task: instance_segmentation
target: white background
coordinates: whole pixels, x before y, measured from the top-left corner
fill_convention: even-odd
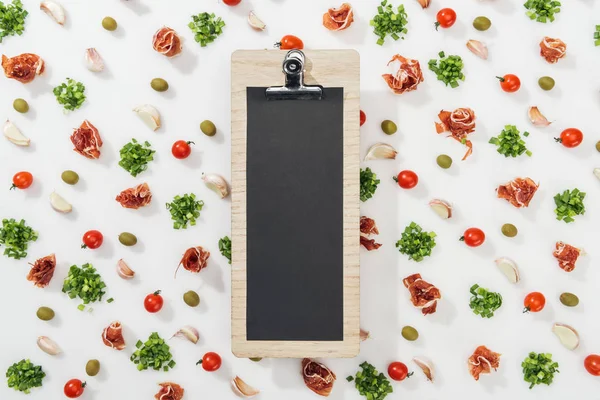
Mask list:
[[[73,377],[85,378],[85,361],[95,357],[103,363],[101,375],[89,379],[84,399],[151,399],[161,381],[172,380],[186,388],[186,399],[233,398],[228,381],[236,374],[261,390],[261,399],[299,399],[318,398],[303,385],[299,360],[264,360],[257,364],[230,354],[230,267],[218,251],[217,239],[230,233],[230,200],[221,200],[201,183],[202,171],[230,175],[230,55],[234,50],[270,48],[284,34],[300,35],[307,48],[356,48],[361,54],[361,108],[368,114],[362,130],[362,156],[375,141],[389,142],[399,151],[396,161],[368,162],[382,181],[374,197],[362,205],[362,214],[376,219],[383,247],[371,253],[361,250],[361,326],[372,333],[356,359],[323,361],[339,376],[330,398],[359,399],[354,386],[344,380],[366,359],[384,372],[389,362],[399,360],[416,369],[410,358],[421,354],[433,360],[437,371],[436,382],[428,383],[418,369],[411,379],[395,385],[392,398],[433,399],[469,397],[481,399],[532,398],[563,399],[577,392],[591,399],[599,380],[586,373],[582,361],[588,353],[600,353],[598,282],[600,277],[595,261],[600,220],[597,211],[600,187],[591,170],[600,165],[594,145],[600,137],[597,126],[600,48],[594,48],[593,32],[600,19],[600,4],[591,0],[566,0],[554,24],[541,24],[527,19],[521,0],[434,0],[426,11],[413,0],[404,1],[409,18],[407,39],[378,46],[367,21],[374,15],[378,1],[353,0],[356,22],[345,32],[328,32],[321,25],[321,15],[336,2],[245,0],[235,9],[216,1],[63,1],[69,21],[61,28],[38,9],[38,1],[23,0],[29,12],[24,36],[6,38],[0,48],[9,57],[26,52],[38,53],[46,62],[46,73],[27,85],[0,77],[0,115],[11,120],[33,141],[30,148],[19,148],[1,139],[0,217],[23,218],[41,234],[23,261],[0,257],[0,370],[25,357],[42,366],[47,375],[42,388],[34,390],[29,399],[61,399],[64,382]],[[176,338],[170,342],[177,365],[171,372],[138,371],[128,359],[136,342],[156,330],[165,339],[186,323],[199,328],[201,339],[197,345]],[[60,292],[69,265],[90,262],[101,272],[115,303],[95,305],[93,314],[77,311],[78,303]],[[434,124],[441,109],[451,110],[470,106],[477,114],[473,156],[461,163],[464,146],[435,132]],[[379,76],[387,72],[386,63],[396,53],[421,61],[425,79],[416,92],[395,96]],[[405,225],[413,221],[439,234],[433,256],[418,264],[398,253],[394,245]],[[529,351],[550,352],[561,367],[552,386],[528,389],[519,366]],[[416,272],[440,288],[443,296],[436,314],[424,317],[411,304],[401,279]],[[176,194],[194,192],[206,202],[197,226],[176,232],[164,205]],[[117,165],[119,149],[132,138],[150,141],[157,153],[148,170],[134,179]],[[495,187],[518,176],[528,176],[542,184],[528,209],[520,210],[495,197]],[[534,156],[505,160],[488,141],[508,123],[532,134],[525,139]],[[426,66],[441,50],[464,57],[466,81],[456,89],[446,88]],[[192,14],[212,10],[226,21],[225,33],[207,48],[199,48],[187,26]],[[104,141],[100,160],[88,160],[73,151],[68,135],[87,118],[98,128]],[[568,225],[553,218],[553,195],[577,187],[586,192],[587,214]],[[468,288],[475,283],[503,294],[504,305],[491,320],[484,320],[470,312]],[[88,99],[82,108],[65,116],[50,90],[68,76],[84,82]],[[481,343],[502,354],[499,372],[474,381],[467,371],[466,359]],[[184,38],[184,53],[171,61],[151,50],[152,35],[164,24],[173,28]],[[54,252],[59,263],[49,288],[39,290],[26,280],[27,262]],[[198,244],[212,251],[208,268],[197,276],[181,270],[176,280],[172,276],[183,251]],[[148,181],[154,195],[151,206],[136,211],[122,208],[113,198],[123,189]],[[570,275],[560,270],[551,253],[557,239],[584,248],[588,254]],[[560,38],[568,44],[567,57],[552,66],[540,57],[538,45],[544,35]],[[114,320],[122,321],[128,348],[120,353],[104,346],[100,338],[102,329]],[[553,322],[569,323],[581,333],[581,347],[573,352],[563,348],[551,332]],[[163,128],[152,133],[131,110],[144,102],[155,105],[162,112]],[[493,265],[498,256],[509,256],[518,262],[523,281],[512,286]],[[586,139],[578,149],[565,149],[552,139],[569,126],[583,130]],[[460,18],[453,28],[437,32],[432,28],[436,11],[444,6],[454,7]],[[521,314],[523,297],[530,291],[542,291],[548,300],[541,314]],[[465,228],[476,225],[488,234],[481,248],[469,249],[457,240]],[[221,353],[224,365],[217,373],[207,373],[193,364],[208,350]],[[401,190],[390,178],[403,168],[419,173],[419,187],[410,191]],[[167,304],[158,315],[150,315],[143,310],[144,295],[161,288]],[[87,47],[96,47],[108,68],[95,75],[81,64]],[[494,76],[508,73],[520,75],[523,87],[517,94],[503,94]],[[35,175],[35,184],[26,191],[8,191],[13,173],[27,169]],[[97,251],[79,249],[82,234],[94,228],[104,232],[105,244]],[[454,203],[454,218],[441,221],[426,205],[434,197]],[[74,205],[73,214],[61,215],[49,208],[48,195],[54,189]],[[183,162],[170,155],[171,144],[179,139],[196,141],[192,156]],[[545,129],[534,128],[527,119],[527,108],[535,104],[555,124]],[[40,351],[34,342],[45,334],[60,344],[65,354],[54,358]],[[471,38],[486,42],[491,56],[485,61],[473,56],[464,45]],[[122,281],[114,271],[117,259],[124,258],[137,273],[133,281]],[[562,307],[557,298],[563,290],[578,294],[582,304],[573,310]],[[265,32],[254,32],[245,18],[251,8],[269,25]],[[121,247],[116,238],[121,231],[135,232],[140,241],[134,248]],[[193,288],[203,299],[197,310],[186,307],[180,296]],[[488,32],[475,32],[470,23],[478,15],[487,15],[494,24]],[[421,333],[418,342],[408,343],[399,334],[403,325],[414,325]],[[201,134],[197,125],[206,118],[215,122],[219,133],[210,139]],[[49,323],[36,319],[35,310],[42,305],[53,307],[57,316]],[[395,120],[400,130],[392,137],[385,136],[378,127],[382,119]],[[70,188],[59,179],[64,169],[75,169],[82,179]],[[542,75],[552,75],[558,84],[552,92],[542,92],[536,81]],[[154,92],[148,84],[154,76],[167,79],[171,87],[167,93]],[[443,152],[454,157],[451,170],[439,170],[434,159]],[[520,229],[516,239],[503,238],[499,227],[509,221]],[[20,116],[11,107],[16,97],[26,98],[32,110]],[[108,14],[120,23],[114,34],[101,29],[101,19]],[[0,399],[18,399],[24,396],[0,384]]]

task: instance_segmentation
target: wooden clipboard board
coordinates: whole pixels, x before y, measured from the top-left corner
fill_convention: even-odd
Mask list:
[[[321,85],[326,101],[314,100],[274,100],[288,107],[295,103],[300,107],[319,111],[322,107],[331,107],[331,115],[339,115],[341,125],[339,130],[341,150],[333,148],[319,156],[302,159],[306,167],[318,169],[314,164],[320,160],[327,163],[332,158],[339,157],[339,194],[339,230],[330,230],[337,234],[326,236],[315,220],[315,228],[323,240],[340,244],[339,265],[340,281],[331,281],[339,292],[339,310],[339,324],[331,326],[331,320],[336,320],[337,312],[320,316],[324,331],[325,340],[321,340],[321,330],[308,319],[323,310],[315,309],[310,313],[295,307],[300,321],[289,321],[290,315],[280,314],[285,301],[295,301],[284,297],[289,292],[300,293],[293,282],[284,282],[285,263],[276,265],[277,269],[271,269],[280,280],[268,282],[271,275],[256,274],[252,268],[263,268],[264,264],[271,262],[271,251],[258,253],[256,249],[262,249],[257,228],[256,207],[264,214],[263,204],[252,197],[256,186],[267,188],[251,174],[265,174],[265,165],[247,164],[255,156],[248,153],[257,149],[254,143],[261,136],[248,128],[270,116],[248,115],[248,110],[262,110],[274,104],[261,104],[262,88],[281,86],[289,76],[282,71],[282,64],[287,52],[278,50],[241,50],[233,53],[231,70],[232,112],[231,116],[232,224],[232,291],[231,304],[232,352],[238,357],[355,357],[359,351],[359,218],[359,111],[360,62],[358,53],[352,50],[307,50],[303,55],[303,80],[306,85]],[[307,284],[305,302],[316,306],[315,297],[330,295],[321,282],[314,287]],[[289,271],[299,278],[297,282],[315,282],[302,275],[305,269],[297,267]],[[265,220],[263,227],[268,230],[278,222]],[[264,306],[264,300],[272,294],[272,308]],[[288,127],[292,131],[296,125],[313,118],[303,118]],[[305,257],[297,248],[289,247],[297,257]],[[325,124],[321,137],[328,136],[329,124]],[[261,281],[248,281],[253,276],[268,277]],[[272,324],[271,332],[256,323]],[[286,321],[288,326],[275,326],[277,320]],[[304,340],[304,336],[295,336],[294,329],[312,339]],[[283,126],[278,136],[290,134]],[[283,232],[294,234],[299,233],[288,227]],[[329,263],[318,267],[328,272]],[[278,171],[278,165],[272,165],[273,171]],[[339,104],[326,104],[336,101],[337,95]],[[335,252],[328,256],[337,257]],[[316,267],[311,263],[308,269]],[[247,215],[249,208],[253,214]],[[288,197],[281,196],[281,201]]]

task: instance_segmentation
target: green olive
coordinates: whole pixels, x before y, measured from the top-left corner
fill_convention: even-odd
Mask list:
[[[388,135],[391,135],[397,132],[397,126],[393,121],[389,120],[384,120],[381,124],[381,128],[384,133]]]
[[[515,225],[506,223],[508,224],[504,224],[501,229],[502,233],[507,237],[512,237],[510,238],[517,236],[518,232],[518,230]]]
[[[452,163],[452,159],[450,156],[443,154],[437,157],[436,161],[438,165],[439,166],[444,169],[447,169],[451,167]]]
[[[576,295],[571,293],[565,292],[560,295],[560,302],[564,305],[568,307],[574,307],[578,305],[579,304],[579,300],[577,296]]]
[[[47,307],[39,307],[36,314],[39,319],[45,321],[49,321],[53,319],[55,315],[55,313],[51,308]]]
[[[61,179],[66,183],[70,185],[74,185],[78,183],[79,179],[79,175],[75,172],[71,170],[65,170],[61,175]]]
[[[191,291],[191,290],[184,293],[183,298],[184,301],[188,306],[193,307],[197,307],[200,303],[200,298],[198,294],[194,291]]]
[[[216,127],[214,123],[209,120],[205,120],[200,124],[200,128],[203,133],[207,136],[211,137],[215,135],[216,133]]]
[[[95,376],[99,373],[100,369],[100,363],[97,359],[92,359],[87,362],[86,367],[86,371],[87,375],[91,376]]]
[[[544,77],[539,78],[538,83],[541,88],[546,91],[549,91],[553,89],[555,85],[555,80],[552,78],[548,76],[544,76]]]
[[[161,78],[153,78],[151,82],[151,87],[156,91],[160,92],[164,92],[168,90],[169,89],[169,85],[167,81]]]
[[[137,237],[133,234],[128,232],[124,232],[119,235],[118,239],[120,243],[126,246],[132,246],[136,244],[137,242]]]
[[[404,338],[409,341],[413,341],[417,340],[419,336],[418,331],[414,328],[410,326],[404,326],[402,329],[401,333]]]
[[[13,103],[13,107],[17,112],[22,113],[27,113],[29,110],[29,106],[26,100],[20,98],[16,98]]]
[[[258,362],[262,360],[262,357],[253,357],[249,358],[249,359],[254,362]]]
[[[595,146],[597,151],[600,152],[600,141],[598,141]]]
[[[473,22],[473,26],[476,30],[480,31],[484,31],[488,30],[491,26],[491,22],[490,19],[484,16],[480,16],[476,18],[475,18]]]
[[[103,28],[109,31],[114,31],[116,30],[118,25],[115,19],[111,17],[106,17],[102,20],[102,24]]]

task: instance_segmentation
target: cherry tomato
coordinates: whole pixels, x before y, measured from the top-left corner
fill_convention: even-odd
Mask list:
[[[390,378],[397,381],[401,381],[413,375],[413,372],[408,373],[408,368],[404,363],[400,362],[392,362],[388,367],[388,374]]]
[[[175,158],[180,159],[184,159],[188,157],[191,153],[191,148],[190,144],[195,144],[194,142],[190,141],[178,140],[173,144],[172,149],[172,153]]]
[[[102,245],[103,241],[103,237],[102,233],[96,230],[90,230],[85,233],[83,237],[83,243],[81,247],[82,248],[97,249]]]
[[[295,36],[291,35],[284,35],[281,40],[274,45],[282,50],[303,49],[304,47],[303,41],[299,38]]]
[[[23,171],[16,173],[13,177],[13,183],[9,190],[11,190],[15,188],[21,189],[25,189],[30,187],[33,181],[33,177],[31,173],[24,171]]]
[[[229,6],[234,6],[238,5],[241,1],[242,0],[223,0],[223,3]]]
[[[579,129],[573,128],[568,128],[561,133],[560,138],[554,138],[557,142],[562,144],[564,147],[571,148],[577,147],[583,140],[583,133]]]
[[[405,189],[411,189],[415,187],[418,183],[418,177],[416,173],[412,171],[408,170],[402,170],[397,176],[392,178],[397,182],[399,186]]]
[[[160,294],[161,290],[158,290],[146,296],[144,302],[144,306],[146,310],[151,313],[156,313],[162,309],[164,303],[163,298]]]
[[[531,292],[525,297],[524,302],[524,313],[529,312],[539,312],[544,308],[545,304],[545,298],[543,294],[539,292]]]
[[[470,228],[465,231],[463,235],[460,239],[460,241],[464,241],[467,246],[473,247],[477,247],[484,243],[485,239],[485,234],[481,229],[477,228]]]
[[[454,25],[457,17],[456,13],[453,9],[449,8],[443,8],[437,13],[436,17],[437,21],[435,24],[436,30],[441,26],[443,28],[448,28]]]
[[[495,77],[500,80],[500,85],[502,89],[506,92],[512,93],[518,91],[521,85],[520,79],[515,75],[511,74],[507,74],[502,77],[497,77],[499,76]]]
[[[196,363],[196,365],[201,364],[204,370],[211,372],[218,370],[220,367],[222,362],[221,358],[217,353],[213,352],[209,352],[204,355],[202,359]]]
[[[586,357],[584,361],[584,366],[588,372],[592,375],[596,376],[600,376],[600,355],[592,354]]]
[[[64,389],[64,394],[69,398],[78,398],[83,394],[86,383],[78,379],[71,379],[65,384]]]
[[[360,126],[362,126],[366,121],[366,115],[361,109],[360,111]]]

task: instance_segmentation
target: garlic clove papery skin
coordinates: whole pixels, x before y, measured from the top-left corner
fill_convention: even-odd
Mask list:
[[[217,174],[203,174],[202,179],[207,187],[212,190],[216,193],[223,199],[229,195],[229,189],[227,181],[221,176]]]

